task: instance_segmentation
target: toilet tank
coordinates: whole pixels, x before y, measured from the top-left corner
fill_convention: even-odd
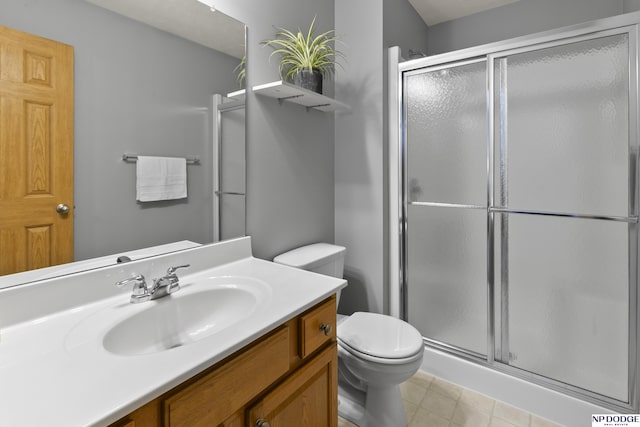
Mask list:
[[[339,278],[343,277],[344,262],[346,247],[325,243],[316,243],[310,245],[304,246],[276,256],[273,261],[277,263],[310,271],[317,273]]]

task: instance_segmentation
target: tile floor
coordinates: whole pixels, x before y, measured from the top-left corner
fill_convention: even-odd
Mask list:
[[[471,390],[463,388],[419,371],[416,375],[401,385],[401,389],[409,427],[561,427],[556,424]],[[343,419],[339,419],[338,427],[355,427],[355,425]]]

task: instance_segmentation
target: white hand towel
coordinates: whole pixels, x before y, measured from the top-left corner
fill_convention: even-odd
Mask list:
[[[137,162],[136,200],[143,202],[178,199],[187,198],[187,183],[186,158],[139,156]]]

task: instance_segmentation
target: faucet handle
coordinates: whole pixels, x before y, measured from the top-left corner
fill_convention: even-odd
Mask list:
[[[168,268],[165,276],[159,279],[154,279],[154,286],[163,286],[164,291],[166,294],[170,294],[179,290],[180,288],[179,279],[175,272],[177,270],[181,268],[186,268],[190,267],[190,263],[185,265],[173,266]]]
[[[181,268],[186,268],[190,267],[190,264],[186,264],[184,265],[169,267],[167,270],[167,275],[171,275],[175,273],[175,271]]]
[[[126,279],[116,282],[116,286],[121,287],[131,283],[135,284],[133,286],[132,293],[130,299],[131,303],[137,303],[147,301],[151,298],[145,279],[143,275],[139,274],[131,278]]]
[[[129,284],[130,283],[134,283],[134,288],[140,285],[141,284],[145,284],[145,278],[143,275],[139,274],[131,278],[126,279],[116,282],[116,286],[118,287],[122,287]]]

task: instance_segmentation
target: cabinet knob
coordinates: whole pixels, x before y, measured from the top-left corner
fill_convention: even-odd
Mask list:
[[[323,331],[323,332],[325,336],[329,336],[330,335],[332,331],[332,327],[331,324],[320,323],[320,330]]]
[[[270,427],[270,425],[267,421],[260,418],[256,420],[255,427]]]

